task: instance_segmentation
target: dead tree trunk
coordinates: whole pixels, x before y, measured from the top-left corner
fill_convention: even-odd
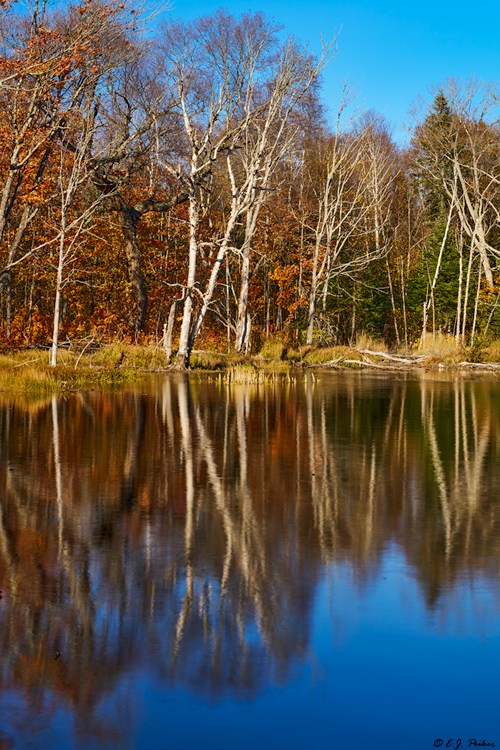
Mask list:
[[[140,252],[137,237],[137,224],[141,214],[132,207],[127,207],[123,201],[120,201],[120,206],[118,212],[118,220],[123,233],[124,243],[124,249],[126,257],[128,273],[134,297],[135,307],[133,314],[133,327],[136,338],[144,326],[147,314],[148,300],[147,288],[141,266],[140,257]]]

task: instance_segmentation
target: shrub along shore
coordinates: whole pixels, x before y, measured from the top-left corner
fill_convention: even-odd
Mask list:
[[[217,373],[227,382],[265,382],[270,376],[301,369],[351,369],[373,371],[454,370],[460,373],[481,372],[500,373],[500,340],[467,349],[457,346],[453,339],[442,336],[435,339],[429,336],[427,342],[412,350],[389,351],[383,343],[363,336],[352,346],[316,347],[288,347],[278,338],[269,339],[259,353],[248,355],[195,349],[191,357],[191,371],[202,373]],[[144,346],[117,343],[92,349],[62,349],[57,367],[50,367],[50,351],[30,348],[4,351],[0,356],[0,391],[44,393],[119,385],[136,381],[148,373],[168,372],[173,366],[168,365],[164,351],[158,346]]]

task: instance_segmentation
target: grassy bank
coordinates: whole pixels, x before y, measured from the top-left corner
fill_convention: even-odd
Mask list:
[[[419,369],[431,370],[436,369],[491,371],[500,370],[500,341],[484,342],[478,339],[473,347],[464,347],[456,343],[453,337],[429,334],[424,341],[413,347],[399,347],[390,351],[383,341],[364,336],[359,337],[354,346],[310,347],[288,347],[277,337],[268,340],[258,354],[246,357],[199,352],[192,358],[192,367],[196,369],[225,371],[227,380],[238,380],[242,383],[254,371],[254,381],[262,380],[266,374],[284,372],[293,368],[378,369],[384,370]]]
[[[145,373],[163,370],[165,361],[163,353],[151,347],[144,347],[117,344],[90,351],[82,351],[62,350],[58,356],[59,364],[55,367],[49,366],[49,354],[48,350],[27,349],[0,353],[0,390],[31,392],[39,394],[50,393],[57,391],[106,386],[135,381]]]
[[[500,370],[500,341],[487,343],[477,342],[475,347],[467,349],[457,345],[451,337],[439,336],[434,339],[429,335],[426,341],[409,351],[402,347],[397,350],[389,351],[383,342],[365,337],[359,338],[355,346],[315,347],[288,347],[277,337],[268,340],[259,353],[249,356],[196,350],[192,354],[191,367],[194,371],[217,372],[228,382],[266,382],[274,375],[298,368],[400,369],[405,368],[444,369],[442,368]],[[28,349],[4,351],[0,356],[0,390],[5,391],[44,394],[50,394],[57,391],[110,386],[136,381],[146,373],[166,371],[167,367],[163,350],[158,347],[129,345],[118,343],[93,349],[61,350],[57,368],[49,367],[49,350]]]

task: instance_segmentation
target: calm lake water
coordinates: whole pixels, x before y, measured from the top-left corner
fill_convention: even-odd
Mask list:
[[[164,376],[119,392],[91,392],[30,403],[2,396],[0,409],[0,748],[138,748],[299,749],[340,748],[432,749],[440,738],[444,747],[469,747],[469,740],[500,745],[500,382],[491,380],[434,380],[430,376],[382,377],[346,372],[309,375],[270,385],[226,385],[193,377]]]

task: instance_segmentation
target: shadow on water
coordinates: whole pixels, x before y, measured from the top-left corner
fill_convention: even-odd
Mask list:
[[[10,714],[1,721],[13,743],[39,736],[66,747],[58,732],[104,747],[113,742],[122,747],[136,712],[130,681],[144,680],[160,685],[164,695],[181,691],[211,706],[227,699],[250,702],[273,685],[286,685],[310,658],[316,605],[330,571],[344,565],[361,593],[383,572],[387,551],[396,549],[419,589],[423,609],[430,615],[459,605],[453,592],[478,578],[497,581],[500,519],[498,465],[499,456],[500,392],[495,382],[394,380],[340,373],[317,380],[310,375],[268,385],[226,385],[179,376],[153,379],[149,387],[110,393],[89,392],[32,405],[6,401],[0,408],[0,656],[0,690]],[[336,623],[343,613],[336,611],[331,616]]]

